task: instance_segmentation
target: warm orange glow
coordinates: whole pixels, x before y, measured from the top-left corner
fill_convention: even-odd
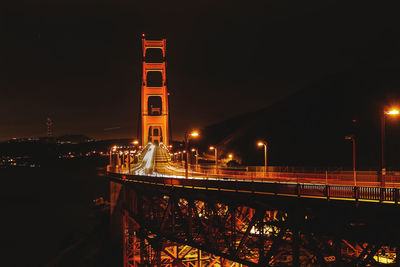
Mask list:
[[[134,140],[132,143],[132,144],[137,145],[139,144],[139,141],[138,140]]]
[[[193,148],[192,147],[191,151],[194,152],[197,150]]]
[[[117,147],[118,146],[113,146],[112,149],[112,151],[116,151]]]
[[[233,154],[229,154],[228,156],[231,160],[233,158]]]
[[[186,153],[186,150],[183,150],[183,153]]]
[[[195,131],[191,132],[190,136],[193,137],[198,137],[199,136],[199,132],[198,131]]]
[[[264,144],[264,143],[260,141],[256,144],[259,146],[263,146]]]
[[[151,48],[160,49],[163,54],[163,60],[156,62],[150,63],[143,60],[142,64],[141,109],[142,118],[141,119],[142,123],[141,130],[141,142],[144,146],[150,143],[156,143],[160,144],[162,141],[165,145],[169,145],[169,133],[168,120],[169,114],[167,102],[168,93],[166,83],[166,61],[164,60],[166,55],[166,39],[158,40],[149,40],[142,36],[142,47],[143,59],[146,59],[146,51]],[[156,89],[148,86],[148,73],[155,71],[160,72],[162,77],[162,86]],[[150,97],[154,95],[155,90],[157,97],[161,98],[161,107],[159,107],[148,105]],[[162,114],[160,113],[162,108]]]
[[[399,115],[399,113],[400,113],[398,109],[394,108],[390,110],[385,113],[385,114],[390,115]]]
[[[180,150],[178,153],[179,154],[181,154]]]
[[[216,148],[214,146],[210,146],[209,148],[210,150],[214,150]]]

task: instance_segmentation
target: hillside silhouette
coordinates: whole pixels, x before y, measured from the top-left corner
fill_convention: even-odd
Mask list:
[[[355,134],[357,145],[357,166],[362,169],[375,169],[379,167],[380,161],[380,113],[384,105],[388,106],[399,105],[400,84],[396,73],[384,71],[364,71],[356,73],[343,72],[331,75],[297,92],[289,97],[257,111],[244,114],[207,127],[203,131],[203,137],[199,145],[206,149],[207,144],[218,144],[221,155],[225,153],[234,152],[242,159],[244,165],[263,165],[263,150],[256,147],[256,140],[263,139],[269,143],[268,161],[271,165],[288,166],[310,166],[335,168],[339,167],[352,168],[352,145],[350,140],[345,140],[346,135]],[[400,150],[400,117],[396,118],[386,118],[386,148],[387,167],[391,169],[400,169],[400,159],[398,155]]]

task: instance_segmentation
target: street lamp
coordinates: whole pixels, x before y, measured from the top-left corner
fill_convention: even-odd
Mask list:
[[[139,141],[137,140],[135,140],[131,143],[136,146],[137,145],[139,144]]]
[[[267,157],[268,143],[264,141],[259,141],[257,144],[257,146],[262,147],[260,146],[264,146],[264,161],[265,175],[267,172]]]
[[[348,140],[352,140],[353,146],[353,172],[354,186],[356,186],[356,146],[355,135],[349,135],[344,137],[346,138],[344,139]]]
[[[193,131],[189,133],[186,130],[185,135],[185,149],[186,153],[185,170],[185,176],[186,180],[188,177],[188,173],[189,155],[189,148],[188,150],[189,140],[191,138],[195,138],[199,136],[199,132],[197,131]]]
[[[198,149],[194,148],[191,149],[192,152],[196,152],[195,154],[196,166],[196,170],[198,167]]]
[[[218,174],[218,156],[217,147],[215,146],[210,146],[209,148],[210,150],[214,150],[215,152],[215,162],[216,174]]]
[[[399,116],[400,112],[397,108],[393,108],[387,111],[383,110],[382,114],[381,115],[381,168],[380,177],[381,187],[384,187],[385,185],[386,166],[385,165],[385,125],[386,115],[391,116]]]

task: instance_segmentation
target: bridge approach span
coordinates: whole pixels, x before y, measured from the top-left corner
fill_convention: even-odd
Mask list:
[[[249,266],[280,266],[291,265],[298,266],[306,264],[362,266],[376,263],[380,258],[395,261],[397,257],[400,237],[400,231],[397,226],[400,222],[396,215],[399,211],[399,192],[397,188],[363,187],[268,181],[235,180],[225,176],[184,178],[182,169],[165,160],[165,155],[154,149],[147,149],[155,156],[149,161],[156,165],[159,161],[163,165],[141,173],[134,167],[128,171],[109,166],[108,170],[113,196],[114,214],[119,213],[124,220],[126,238],[124,242],[126,248],[132,248],[132,240],[140,240],[142,247],[146,245],[152,248],[153,253],[145,253],[138,248],[135,252],[124,249],[127,258],[125,262],[144,262],[156,266],[166,266],[162,262],[167,260],[165,249],[173,245],[187,246],[234,263]],[[174,173],[162,174],[161,171],[165,166],[177,168]],[[207,264],[212,262],[211,257]]]

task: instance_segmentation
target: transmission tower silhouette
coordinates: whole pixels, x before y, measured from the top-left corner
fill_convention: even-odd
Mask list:
[[[46,124],[47,134],[48,137],[52,137],[53,133],[52,131],[53,129],[52,130],[53,123],[51,119],[51,118],[48,117],[46,120]]]

